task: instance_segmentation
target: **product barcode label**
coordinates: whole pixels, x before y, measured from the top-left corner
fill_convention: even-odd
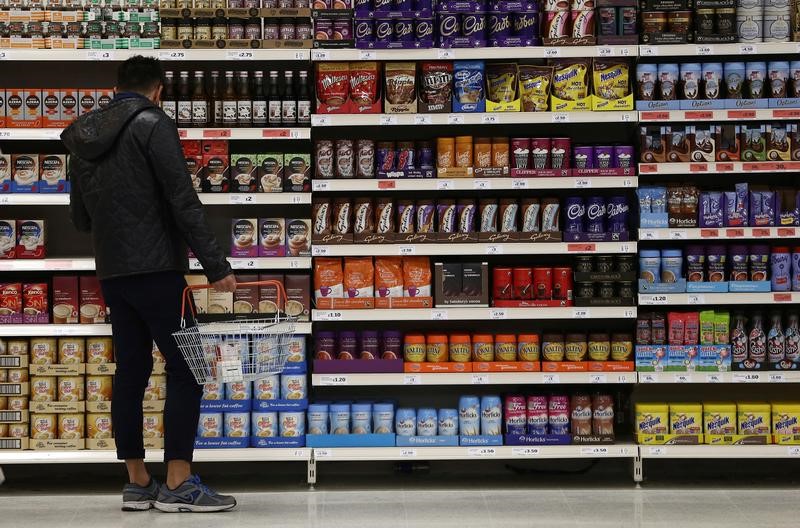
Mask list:
[[[613,48],[609,47],[603,47],[605,46],[601,47],[597,47],[597,55],[600,57],[606,57],[613,56],[614,52]]]
[[[503,254],[504,252],[504,246],[502,245],[497,245],[491,244],[493,245],[487,245],[486,248],[486,254],[489,255],[496,255]]]
[[[398,250],[398,254],[401,256],[411,256],[416,254],[416,246],[412,245],[407,245],[409,246],[399,246]]]
[[[608,447],[596,446],[591,447],[581,447],[581,456],[607,456],[610,452]]]
[[[473,189],[480,190],[487,190],[492,188],[490,180],[476,179],[477,180],[473,180]]]
[[[202,266],[199,260],[195,259],[191,259],[189,263],[189,268],[192,270],[201,270]]]
[[[348,380],[347,376],[321,376],[320,379],[321,385],[326,386],[331,386],[346,385],[348,384]]]
[[[651,46],[642,46],[640,47],[641,55],[644,56],[656,56],[658,55],[658,51],[657,47]]]
[[[688,234],[686,230],[670,230],[669,233],[669,238],[672,240],[685,240],[688,238]]]
[[[674,382],[677,383],[691,383],[692,381],[692,375],[688,374],[679,373],[674,375]]]
[[[110,50],[88,50],[86,56],[87,60],[110,61],[115,61],[115,52]]]
[[[230,259],[230,263],[232,268],[237,270],[246,269],[257,269],[257,261],[254,259]]]
[[[603,384],[607,383],[607,375],[605,374],[591,374],[589,378],[591,384]]]
[[[332,321],[341,320],[343,316],[342,311],[335,311],[321,310],[316,312],[316,319],[320,321]]]
[[[332,449],[314,449],[314,454],[316,458],[329,458],[333,457],[333,453],[334,454]]]
[[[640,240],[656,240],[660,239],[658,230],[642,229],[640,232]]]
[[[398,124],[398,120],[397,116],[391,115],[381,115],[378,119],[378,124],[384,126],[393,126]]]
[[[327,50],[311,50],[311,61],[322,61],[330,59],[330,52]]]
[[[307,456],[307,451],[303,449],[297,449],[292,451],[291,456],[295,458],[306,458]]]
[[[460,125],[464,124],[464,116],[459,114],[449,114],[447,118],[447,124],[450,125]]]
[[[743,44],[739,46],[739,50],[740,54],[757,54],[758,50],[757,46],[750,44]]]
[[[688,295],[687,296],[687,304],[692,305],[701,304],[705,304],[705,299],[704,295],[700,294],[690,294]]]
[[[0,50],[0,60],[10,60],[12,56],[10,51],[6,50]]]
[[[576,178],[574,181],[574,188],[583,189],[592,187],[592,179],[590,178]]]
[[[359,60],[365,60],[372,61],[377,60],[377,52],[372,50],[361,50],[363,51],[359,51]]]
[[[666,452],[667,448],[662,446],[654,446],[656,447],[651,446],[648,451],[650,456],[662,456],[666,454]]]
[[[310,197],[305,194],[291,194],[289,197],[289,201],[291,204],[295,204],[310,203]]]
[[[312,255],[315,256],[327,256],[329,253],[329,248],[326,246],[312,246]]]
[[[733,373],[733,383],[759,383],[761,380],[761,376],[759,373],[752,372],[748,373]]]
[[[227,60],[255,60],[255,52],[250,50],[228,50],[226,53]]]
[[[430,311],[431,320],[439,321],[448,319],[448,311],[446,310],[434,310],[436,309]]]
[[[483,115],[481,120],[482,124],[497,124],[501,122],[500,120],[500,116],[496,114],[490,113],[488,113]]]
[[[707,374],[706,377],[706,383],[723,383],[723,378],[721,374]]]
[[[453,190],[454,188],[454,184],[453,180],[441,179],[436,182],[436,189],[439,190]]]
[[[623,318],[632,318],[636,317],[637,313],[635,308],[628,308],[630,309],[625,309],[623,312]]]
[[[22,411],[0,411],[0,423],[5,422],[18,422],[22,421]]]
[[[515,178],[513,179],[512,180],[512,189],[527,189],[528,187],[528,180],[524,178]]]
[[[165,61],[176,60],[187,60],[186,52],[183,50],[171,50],[169,51],[160,51],[158,55],[159,60]]]
[[[13,438],[9,439],[0,439],[0,449],[21,449],[21,439],[17,438]],[[2,54],[0,54],[0,59],[2,58]]]
[[[507,318],[507,313],[506,309],[498,308],[490,309],[489,314],[489,318],[493,320],[499,320]]]
[[[787,450],[787,452],[788,456],[793,457],[800,457],[800,446],[789,446]]]
[[[324,115],[311,115],[311,122],[312,126],[331,126],[331,120],[330,116]]]
[[[451,49],[439,49],[438,52],[438,59],[443,60],[450,60],[455,59],[455,51]]]
[[[558,48],[553,47],[551,48],[545,48],[544,53],[544,57],[546,58],[550,58],[559,57],[561,54],[561,50]]]
[[[22,391],[22,387],[21,384],[14,383],[12,384],[0,384],[0,395],[20,395]]]
[[[569,114],[565,112],[554,112],[552,115],[552,122],[555,123],[565,123],[569,122]]]
[[[641,304],[648,305],[664,305],[668,304],[669,300],[667,294],[659,294],[657,295],[640,295],[640,300]]]
[[[0,356],[0,368],[20,368],[21,362],[21,356]]]
[[[586,308],[575,308],[577,309],[573,309],[573,318],[576,319],[587,319],[591,317],[591,314],[590,309]]]
[[[251,204],[256,202],[256,197],[251,194],[229,194],[229,204]]]
[[[697,46],[696,47],[696,55],[703,56],[713,55],[714,54],[714,50],[713,46],[705,45],[699,45]]]
[[[412,458],[417,456],[417,451],[414,449],[401,449],[400,452],[400,457],[405,458]]]

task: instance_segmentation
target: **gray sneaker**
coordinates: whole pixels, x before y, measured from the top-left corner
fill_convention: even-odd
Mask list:
[[[231,496],[222,495],[217,493],[203,484],[197,475],[193,475],[175,490],[170,490],[166,484],[162,485],[157,500],[154,504],[155,508],[163,512],[171,513],[186,512],[217,512],[233,510],[237,504],[235,499]]]
[[[155,479],[151,478],[150,484],[146,487],[131,483],[125,485],[123,489],[123,500],[122,511],[145,511],[151,509],[158,498],[160,488],[159,484]]]

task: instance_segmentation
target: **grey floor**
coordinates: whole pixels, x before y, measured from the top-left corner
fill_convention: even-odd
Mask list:
[[[275,468],[255,465],[224,468],[208,465],[200,468],[209,483],[236,494],[241,506],[232,513],[205,515],[169,515],[156,512],[120,513],[120,468],[80,468],[62,466],[5,468],[8,481],[0,489],[0,527],[53,527],[110,528],[181,527],[194,528],[251,527],[320,528],[349,527],[468,527],[491,528],[524,527],[617,527],[744,528],[798,525],[798,465],[738,467],[731,466],[692,464],[681,467],[669,464],[655,470],[641,490],[633,487],[626,469],[617,465],[526,467],[488,465],[468,470],[456,464],[432,467],[400,468],[381,464],[345,466],[320,473],[320,482],[315,491],[308,491],[297,468]]]

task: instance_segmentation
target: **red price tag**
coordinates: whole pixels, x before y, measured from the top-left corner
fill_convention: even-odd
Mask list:
[[[180,138],[184,138],[188,137],[188,131],[184,129],[179,129],[178,132]]]
[[[713,119],[713,111],[685,111],[685,118],[688,120],[708,120]]]
[[[262,132],[262,137],[267,138],[280,138],[289,137],[289,129],[263,129]]]
[[[690,163],[689,167],[689,171],[692,172],[708,172],[708,164],[706,163]]]
[[[790,293],[774,293],[773,296],[774,302],[791,302],[792,300],[792,294]]]
[[[640,163],[639,168],[640,173],[656,173],[658,172],[658,168],[657,164],[641,164]]]
[[[742,168],[745,172],[749,171],[766,170],[766,167],[764,167],[765,163],[743,163]]]
[[[769,237],[771,233],[770,234],[770,229],[760,228],[754,228],[753,227],[752,232],[753,237]]]
[[[775,109],[777,110],[773,110],[773,118],[800,118],[800,109],[787,109],[779,110]]]
[[[717,229],[701,229],[701,237],[704,238],[718,238],[719,236],[719,230]]]
[[[778,228],[777,231],[777,235],[780,237],[792,237],[796,236],[796,229],[794,228]]]
[[[732,172],[734,169],[734,164],[732,163],[718,163],[717,162],[716,167],[717,172]]]
[[[596,252],[596,244],[592,243],[568,243],[567,246],[567,252]]]
[[[670,112],[657,112],[652,111],[648,112],[641,112],[641,121],[659,121],[670,120]]]
[[[742,237],[744,236],[744,229],[726,229],[726,236],[731,238]]]
[[[396,187],[396,182],[391,180],[382,180],[378,181],[378,188],[381,189],[395,189]]]
[[[754,119],[756,116],[756,112],[753,110],[728,110],[728,119]]]
[[[203,138],[230,138],[232,134],[230,129],[211,129],[209,130],[203,130]]]

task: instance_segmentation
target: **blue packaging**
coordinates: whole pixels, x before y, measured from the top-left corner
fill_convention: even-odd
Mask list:
[[[640,266],[639,278],[650,283],[655,283],[661,278],[661,254],[659,250],[640,250],[639,255],[639,268]]]
[[[312,404],[308,406],[307,428],[309,434],[328,434],[329,413],[329,409],[328,405],[322,404]]]
[[[704,63],[702,68],[703,90],[703,98],[708,100],[719,99],[721,98],[723,79],[723,67],[722,63]]]
[[[330,421],[330,430],[331,434],[350,434],[350,404],[346,404],[339,403],[329,405]]]
[[[388,434],[394,432],[394,405],[391,403],[375,403],[373,406],[373,431],[378,434]]]
[[[232,383],[225,383],[225,400],[248,400],[252,399],[252,382],[234,382]]]
[[[416,421],[417,419],[415,410],[411,408],[398,408],[395,415],[395,428],[397,436],[416,436]]]
[[[677,87],[679,76],[679,66],[675,63],[665,63],[658,65],[659,92],[657,98],[663,100],[674,100],[678,99],[677,92]]]
[[[502,404],[500,396],[490,395],[481,398],[481,416],[480,423],[482,435],[499,435],[503,433],[502,424]]]
[[[676,283],[682,276],[682,272],[683,254],[681,250],[677,249],[665,249],[661,251],[661,273],[660,275],[662,283]]]
[[[474,61],[454,61],[453,67],[454,75],[453,73],[454,101],[453,108],[454,112],[484,112],[485,108],[484,87],[485,83],[484,76],[485,62],[476,60]]]
[[[467,395],[469,396],[462,396],[459,400],[459,431],[461,436],[478,435],[480,431],[481,407],[480,399],[476,396]]]
[[[372,434],[372,405],[368,403],[356,403],[351,405],[351,430],[352,434]]]
[[[438,428],[438,417],[436,409],[428,408],[420,408],[417,413],[417,435],[422,436],[436,436]]]
[[[682,87],[683,98],[692,100],[700,98],[700,78],[703,70],[700,63],[687,63],[680,65],[680,83]]]
[[[741,99],[743,95],[743,91],[745,75],[745,64],[742,62],[726,62],[724,65],[724,81],[726,89],[726,97],[729,99]]]
[[[459,429],[459,413],[457,409],[440,409],[438,413],[438,436],[457,436]]]

